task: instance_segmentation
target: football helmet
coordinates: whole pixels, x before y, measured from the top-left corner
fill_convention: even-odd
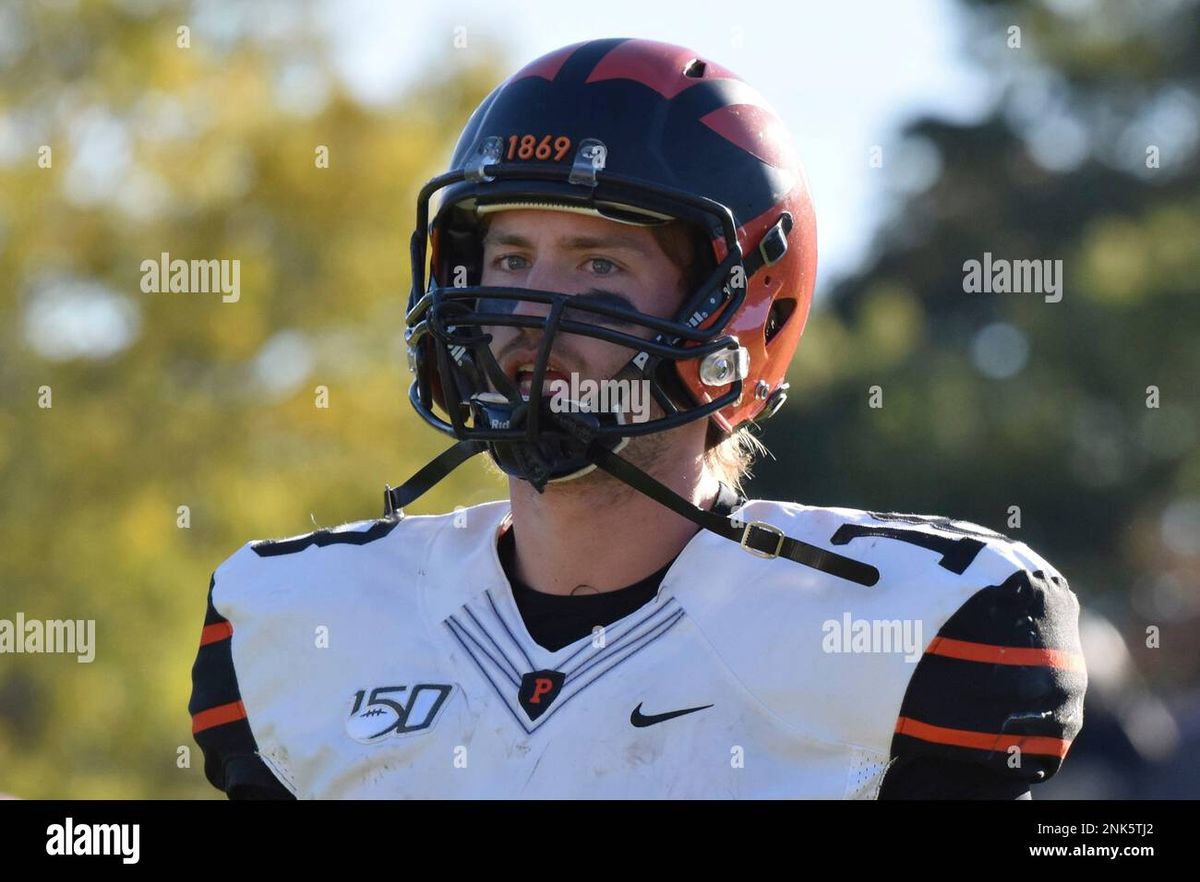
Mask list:
[[[469,457],[486,449],[505,472],[543,489],[546,482],[572,479],[598,466],[701,524],[704,514],[616,454],[626,439],[707,418],[725,434],[773,415],[787,398],[786,371],[808,317],[816,266],[815,220],[806,179],[785,126],[759,94],[729,70],[687,48],[641,39],[597,39],[568,46],[534,60],[494,89],[472,114],[455,147],[448,171],[430,180],[419,192],[411,249],[412,284],[406,319],[411,404],[425,421],[459,442],[400,488],[387,490],[389,514],[401,508]],[[512,207],[581,212],[624,223],[651,225],[681,220],[696,236],[709,271],[668,319],[567,293],[483,285],[481,218]],[[629,359],[613,379],[646,382],[661,415],[635,423],[619,410],[552,409],[542,389],[556,335],[577,333],[629,348]],[[533,328],[539,349],[527,399],[492,354],[489,327]],[[750,540],[740,531],[736,537],[749,550],[786,554],[784,537],[771,534]],[[515,312],[520,302],[538,303],[537,314]]]

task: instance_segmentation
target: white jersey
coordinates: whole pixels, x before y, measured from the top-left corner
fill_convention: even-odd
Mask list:
[[[1079,655],[1076,600],[1059,573],[1022,543],[961,522],[751,499],[733,515],[740,520],[773,523],[787,535],[875,566],[881,578],[870,588],[782,558],[764,559],[701,529],[672,564],[652,602],[556,652],[538,645],[528,634],[497,553],[497,539],[511,513],[508,501],[490,502],[450,514],[362,521],[288,540],[248,543],[215,571],[191,706],[210,781],[226,791],[255,764],[300,798],[874,798],[899,742],[1010,769],[1014,743],[1029,781],[1053,775],[1078,727],[1086,678]],[[1045,687],[1037,708],[1011,707],[1014,696],[1030,693],[1031,676]],[[1013,623],[992,634],[996,609],[1019,610]],[[989,698],[996,670],[1019,679]],[[928,668],[928,689],[909,691],[920,666]],[[1041,719],[1014,730],[1013,711]]]

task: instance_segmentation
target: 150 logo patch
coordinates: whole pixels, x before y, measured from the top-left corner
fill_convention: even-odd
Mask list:
[[[391,686],[377,687],[371,690],[360,690],[355,693],[353,705],[346,723],[347,733],[358,742],[371,743],[392,734],[401,735],[428,729],[432,726],[453,689],[451,684],[422,683],[411,686]]]

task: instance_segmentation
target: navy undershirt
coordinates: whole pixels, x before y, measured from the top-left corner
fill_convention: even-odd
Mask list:
[[[657,571],[626,587],[606,592],[569,595],[552,594],[535,590],[521,582],[516,575],[514,527],[503,532],[498,542],[498,554],[527,630],[536,643],[551,651],[556,651],[590,634],[596,626],[606,626],[631,614],[654,598],[666,574],[677,558],[673,559]],[[746,500],[722,482],[717,498],[711,510],[725,517]]]

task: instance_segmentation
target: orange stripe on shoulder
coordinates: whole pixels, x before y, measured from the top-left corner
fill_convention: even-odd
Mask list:
[[[1043,736],[1018,735],[978,732],[940,727],[902,716],[897,720],[896,733],[930,742],[989,751],[1004,752],[1014,744],[1023,752],[1033,754],[1055,756],[1061,759],[1066,756],[1070,746],[1069,740]]]
[[[204,730],[246,718],[246,712],[242,700],[233,702],[211,708],[193,715],[192,733],[194,735]]]
[[[1020,666],[1042,666],[1077,671],[1085,671],[1085,662],[1081,653],[1057,649],[1009,647],[936,637],[925,653],[971,661]]]
[[[203,628],[200,642],[200,647],[222,640],[230,638],[233,631],[231,623],[226,621],[206,626]]]

